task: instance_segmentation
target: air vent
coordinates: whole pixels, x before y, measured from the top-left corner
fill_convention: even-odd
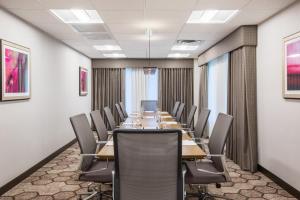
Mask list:
[[[200,40],[177,40],[177,44],[199,44],[204,41]]]
[[[91,40],[110,40],[113,38],[107,33],[84,33],[83,36],[88,39]]]
[[[77,32],[82,33],[95,32],[99,32],[104,33],[102,32],[107,32],[103,24],[73,24],[71,25]]]

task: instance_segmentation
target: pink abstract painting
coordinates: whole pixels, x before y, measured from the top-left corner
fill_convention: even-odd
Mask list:
[[[1,101],[12,100],[26,99],[30,98],[31,93],[30,88],[30,49],[20,45],[4,40],[0,40],[1,46],[1,61],[2,59],[1,68],[3,70],[0,70],[2,79],[1,86],[1,92],[0,99]]]
[[[287,76],[287,90],[300,90],[300,37],[298,40],[294,40],[286,45],[286,58]]]
[[[8,93],[23,93],[28,92],[29,87],[28,86],[28,55],[13,50],[6,47],[5,52],[5,92]]]
[[[88,82],[87,84],[88,73],[87,69],[80,67],[79,77],[80,79],[80,96],[84,96],[87,95],[88,91],[88,85],[87,87]]]

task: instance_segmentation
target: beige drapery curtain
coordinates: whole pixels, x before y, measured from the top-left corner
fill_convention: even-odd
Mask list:
[[[199,97],[198,108],[199,112],[198,113],[200,114],[201,109],[209,107],[208,106],[208,85],[207,81],[208,75],[208,66],[209,65],[205,64],[201,66],[200,67],[200,80],[199,93]],[[204,131],[203,137],[208,137],[208,128],[207,130],[208,125],[207,125]]]
[[[244,170],[248,170],[254,173],[257,169],[257,127],[256,92],[256,50],[255,46],[245,46],[230,52],[229,80],[228,97],[228,113],[234,116],[234,120],[229,135],[229,137],[227,141],[226,150],[227,157],[231,159],[236,163]]]
[[[124,85],[125,81],[124,79],[125,75],[125,68],[93,68],[93,82],[92,105],[92,110],[100,110],[104,120],[106,121],[103,109],[106,105],[111,109],[115,119],[118,124],[120,121],[115,106],[115,104],[121,101],[124,102],[125,94],[125,89]]]
[[[181,120],[186,123],[188,113],[193,105],[193,68],[159,68],[159,105],[162,110],[165,111],[171,112],[176,101],[179,101],[185,103],[185,107],[182,119]]]

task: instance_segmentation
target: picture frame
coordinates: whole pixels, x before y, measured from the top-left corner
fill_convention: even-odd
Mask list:
[[[79,96],[87,96],[88,94],[88,71],[87,69],[83,67],[79,67]]]
[[[0,101],[22,100],[31,98],[31,56],[30,49],[26,47],[4,40],[0,40],[0,58],[1,62],[0,75],[0,84],[1,82],[0,91]]]
[[[286,98],[295,98],[299,99],[300,97],[300,32],[298,32],[294,34],[284,38],[283,41],[283,97]]]

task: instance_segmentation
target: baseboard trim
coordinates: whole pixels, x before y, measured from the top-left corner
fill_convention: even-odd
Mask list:
[[[288,192],[295,197],[295,198],[300,199],[300,191],[299,191],[293,187],[277,176],[265,168],[260,165],[258,165],[258,171],[262,172],[264,174],[273,181]]]
[[[18,176],[0,188],[0,196],[2,195],[18,184],[33,173],[53,159],[68,148],[74,144],[75,144],[77,140],[75,139],[74,139],[68,143],[53,153],[48,156],[44,159],[35,165]]]

